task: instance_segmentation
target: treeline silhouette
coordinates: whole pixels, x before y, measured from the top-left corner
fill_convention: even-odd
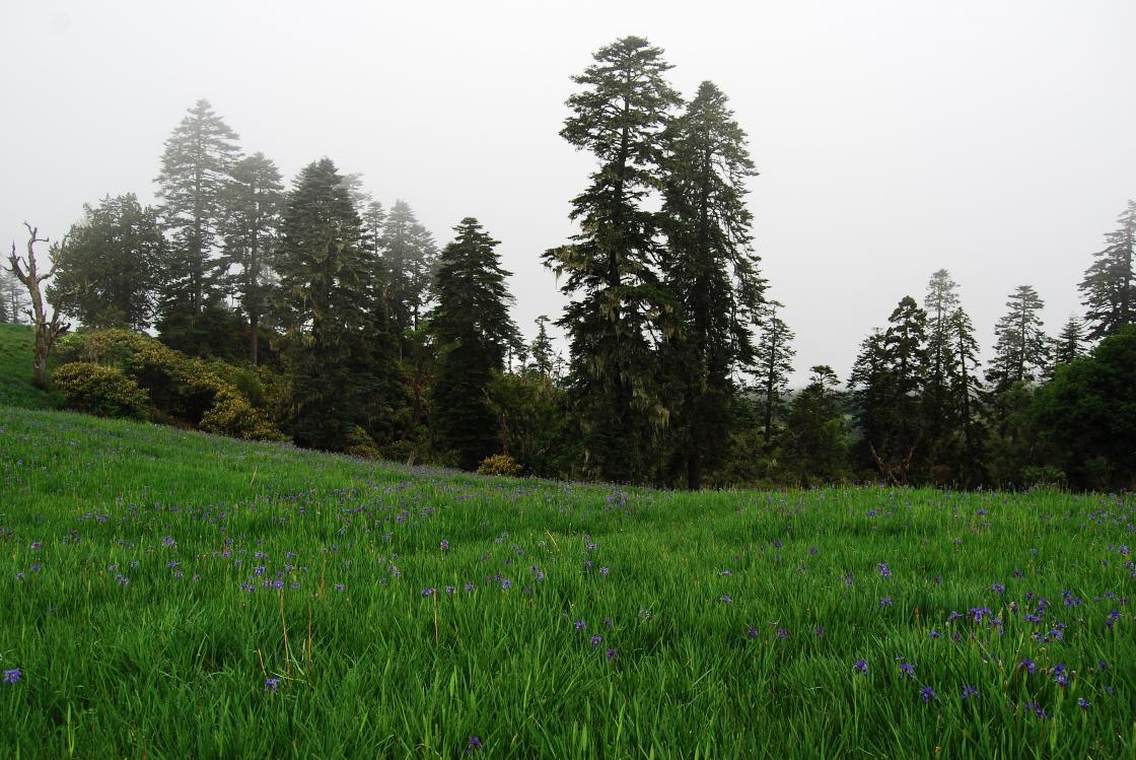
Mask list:
[[[664,51],[635,36],[604,46],[575,81],[561,135],[571,146],[594,155],[595,168],[568,207],[578,233],[542,254],[568,301],[557,323],[568,337],[567,357],[556,350],[543,315],[527,343],[508,313],[512,301],[493,237],[473,217],[460,220],[441,249],[404,201],[386,208],[326,157],[303,168],[287,190],[272,159],[240,149],[237,135],[204,99],[192,106],[164,144],[154,208],[129,193],[99,200],[51,253],[55,268],[46,299],[85,328],[63,343],[65,397],[79,409],[172,419],[246,437],[289,437],[300,446],[503,473],[688,487],[873,481],[965,487],[1063,485],[1081,488],[1129,488],[1136,477],[1136,283],[1133,271],[1136,201],[1130,201],[1078,285],[1087,310],[1051,338],[1042,328],[1043,299],[1027,284],[1010,292],[990,361],[983,368],[973,326],[947,269],[932,274],[921,302],[907,295],[863,342],[845,390],[830,367],[815,366],[807,387],[790,392],[794,336],[773,299],[753,247],[746,183],[757,173],[725,93],[707,80],[687,102],[669,85]],[[19,259],[13,250],[10,272],[0,284],[0,317],[13,322],[22,313]],[[95,334],[112,328],[154,333],[164,350],[120,333]],[[192,384],[209,374],[207,391]]]

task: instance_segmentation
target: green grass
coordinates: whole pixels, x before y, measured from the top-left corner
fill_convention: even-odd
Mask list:
[[[26,408],[53,408],[59,405],[57,400],[51,393],[35,387],[32,383],[32,354],[34,343],[34,335],[30,326],[0,323],[0,406],[14,406]]]
[[[0,325],[0,670],[21,670],[17,683],[0,682],[0,757],[605,757],[1136,757],[1136,644],[1131,607],[1136,500],[1112,496],[974,494],[856,488],[801,492],[677,493],[472,476],[396,466],[27,407],[51,407],[53,398],[30,385],[30,330]],[[1051,602],[1041,622],[1029,622],[1039,596]],[[1066,667],[1068,684],[1055,682],[1058,664]],[[976,687],[978,696],[962,700],[963,685]],[[1028,657],[1037,663],[1032,676],[1019,664]],[[919,693],[926,685],[937,695],[925,704]],[[470,736],[485,746],[466,756]]]
[[[926,756],[965,757],[1133,757],[1136,642],[1128,597],[1135,583],[1119,545],[1133,543],[1134,502],[1106,496],[972,494],[870,489],[685,494],[467,476],[406,468],[65,413],[2,408],[0,412],[0,599],[0,667],[22,669],[19,683],[0,683],[0,754],[6,757],[462,756],[471,734],[483,739],[485,757],[599,757]],[[1031,593],[1052,601],[1042,625],[1027,622]],[[974,623],[970,608],[984,606],[1003,624]],[[1060,662],[1072,676],[1063,688],[1048,670]],[[900,673],[897,657],[915,664],[914,679]],[[1064,623],[1063,640],[1035,639]],[[1038,662],[1032,677],[1017,666],[1025,657]],[[977,699],[961,700],[964,684],[978,688]],[[919,696],[926,684],[938,694],[928,705]],[[1025,703],[1039,702],[1049,717],[1038,717]],[[266,690],[265,678],[281,678],[277,692]],[[1084,602],[1066,607],[1063,589]],[[952,609],[966,617],[945,623]]]

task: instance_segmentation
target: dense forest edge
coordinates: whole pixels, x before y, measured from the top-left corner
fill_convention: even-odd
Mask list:
[[[441,248],[403,200],[386,207],[367,192],[362,179],[322,157],[302,169],[288,190],[273,160],[240,147],[238,135],[204,99],[195,103],[171,133],[160,156],[155,206],[145,206],[129,191],[85,206],[82,219],[54,243],[29,224],[26,246],[13,245],[0,285],[0,323],[0,342],[0,403],[146,420],[246,439],[292,441],[299,446],[363,457],[511,475],[690,488],[878,483],[975,489],[1043,486],[1122,491],[1136,484],[1136,201],[1130,200],[1077,284],[1086,310],[1051,337],[1043,329],[1044,300],[1028,283],[1012,288],[986,363],[956,283],[945,268],[931,274],[921,301],[906,295],[865,339],[845,383],[828,365],[813,366],[807,386],[790,389],[794,339],[754,251],[747,185],[757,174],[746,136],[723,91],[707,80],[688,101],[669,84],[663,51],[637,36],[602,47],[575,81],[561,135],[570,146],[594,156],[596,168],[569,207],[579,233],[540,254],[568,301],[556,324],[567,335],[567,357],[550,336],[550,317],[538,317],[534,339],[526,341],[511,316],[512,299],[493,235],[473,217],[462,218]]]

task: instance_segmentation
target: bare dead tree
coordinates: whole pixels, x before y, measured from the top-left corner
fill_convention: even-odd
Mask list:
[[[31,306],[25,312],[31,320],[35,333],[35,351],[33,361],[33,383],[40,387],[46,387],[46,369],[47,361],[56,339],[70,329],[70,324],[62,322],[58,308],[54,308],[49,319],[47,313],[47,307],[41,284],[52,277],[56,268],[58,253],[66,242],[66,236],[59,245],[49,248],[50,267],[46,273],[39,274],[34,248],[37,243],[49,243],[48,238],[38,238],[38,228],[34,228],[25,221],[24,225],[29,233],[26,258],[17,257],[15,241],[12,244],[8,270],[27,288]]]

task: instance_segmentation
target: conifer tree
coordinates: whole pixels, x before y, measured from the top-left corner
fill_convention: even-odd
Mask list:
[[[533,362],[533,368],[539,373],[548,377],[552,377],[554,365],[554,349],[546,325],[551,320],[545,315],[539,315],[535,321],[539,330],[531,343],[530,352]]]
[[[1000,389],[1013,382],[1030,381],[1040,378],[1048,363],[1049,340],[1044,331],[1040,312],[1045,305],[1032,286],[1021,285],[1011,294],[1006,303],[1008,311],[998,322],[995,328],[996,342],[993,356],[986,378]]]
[[[811,367],[810,383],[792,399],[786,421],[785,439],[783,445],[785,468],[800,485],[807,487],[818,482],[829,482],[839,479],[845,470],[847,450],[847,433],[841,401],[837,388],[839,381],[833,370],[825,364]]]
[[[510,274],[502,269],[495,249],[498,242],[485,233],[477,219],[466,217],[454,229],[456,238],[441,252],[435,286],[438,304],[431,314],[430,328],[439,348],[438,366],[433,391],[433,411],[440,450],[455,453],[459,466],[473,470],[486,457],[499,450],[499,436],[495,416],[486,391],[495,374],[502,370],[507,350],[517,341],[517,329],[508,312],[513,299],[504,280]]]
[[[782,406],[792,368],[792,360],[795,354],[792,344],[794,334],[777,314],[777,309],[783,305],[773,300],[761,306],[761,330],[753,362],[756,385],[761,397],[763,439],[767,449],[772,448],[774,418]]]
[[[930,444],[936,448],[943,438],[949,435],[947,415],[948,399],[953,350],[950,320],[959,303],[958,286],[946,269],[940,269],[933,274],[928,284],[923,306],[928,314],[928,341],[927,345],[928,369],[924,399]]]
[[[1111,335],[1125,325],[1136,323],[1136,200],[1130,200],[1118,220],[1119,228],[1105,236],[1106,244],[1104,249],[1094,255],[1096,260],[1087,270],[1079,287],[1085,297],[1084,304],[1087,308],[1086,319],[1090,326],[1088,338],[1094,340]]]
[[[546,251],[542,259],[564,281],[561,291],[571,299],[559,323],[568,333],[571,352],[571,380],[590,470],[604,479],[623,482],[641,478],[646,468],[645,451],[655,426],[665,423],[666,413],[656,386],[656,364],[650,332],[658,327],[658,313],[666,298],[654,267],[659,252],[658,215],[644,206],[647,194],[662,188],[662,133],[680,99],[663,77],[670,66],[663,60],[662,51],[639,37],[626,37],[595,52],[593,64],[573,80],[583,88],[566,102],[571,111],[560,133],[571,145],[594,154],[599,164],[588,187],[573,199],[570,217],[580,225],[570,244]]]
[[[389,301],[394,324],[404,346],[412,331],[417,329],[430,301],[430,287],[436,270],[437,248],[432,236],[418,221],[411,207],[403,201],[397,200],[386,216],[381,243],[384,265],[389,277]]]
[[[362,225],[347,188],[331,159],[324,158],[305,167],[296,179],[282,220],[280,250],[276,258],[281,290],[282,320],[288,332],[286,359],[293,376],[293,436],[298,444],[331,451],[366,445],[360,432],[380,442],[391,439],[402,400],[393,342],[378,316],[383,313],[375,308],[374,268],[361,244]]]
[[[64,313],[79,320],[84,326],[100,328],[122,326],[142,331],[150,326],[154,308],[154,296],[165,243],[154,209],[142,207],[133,193],[114,197],[107,196],[95,206],[84,205],[84,219],[72,227],[67,236],[67,245],[60,249],[56,271],[48,294],[52,302],[59,304]]]
[[[228,212],[223,224],[224,244],[223,266],[230,271],[231,288],[235,293],[247,318],[250,332],[249,353],[252,364],[258,364],[260,321],[266,310],[269,265],[276,241],[284,199],[280,175],[275,163],[259,152],[235,162],[232,168],[226,198]]]
[[[877,332],[864,340],[850,378],[866,453],[886,480],[904,484],[920,462],[921,446],[924,441],[924,422],[920,402],[927,371],[926,340],[926,313],[908,296],[902,299],[889,318],[889,327],[884,333]]]
[[[663,217],[669,247],[662,259],[664,282],[676,304],[679,326],[666,344],[666,363],[677,374],[678,400],[670,425],[677,431],[686,464],[687,487],[700,488],[704,466],[717,464],[726,449],[729,432],[728,406],[736,391],[731,375],[755,361],[750,329],[759,320],[757,312],[765,285],[758,274],[758,257],[752,252],[752,216],[745,203],[747,178],[757,175],[748,154],[745,133],[734,119],[726,97],[712,82],[703,82],[683,114],[672,121],[664,135],[667,148]],[[773,406],[777,405],[778,368],[764,367],[771,384],[766,406],[767,444]],[[780,346],[772,346],[771,362],[780,363]],[[779,339],[784,324],[779,322],[774,340]]]
[[[970,317],[963,308],[957,307],[949,316],[947,326],[951,352],[949,357],[948,388],[949,405],[946,411],[956,430],[961,436],[961,450],[956,458],[955,468],[961,485],[973,487],[983,480],[983,447],[985,432],[982,423],[983,418],[982,401],[983,397],[981,381],[978,376],[979,358],[979,349]]]
[[[1052,343],[1053,366],[1058,366],[1069,363],[1085,355],[1087,340],[1085,334],[1085,324],[1075,316],[1070,316],[1065,323],[1058,337]]]
[[[163,276],[161,299],[161,332],[193,333],[198,327],[198,319],[208,306],[220,299],[224,262],[217,257],[219,227],[226,214],[225,196],[232,167],[238,155],[237,136],[205,100],[198,100],[166,141],[158,179],[161,221],[170,240]]]

